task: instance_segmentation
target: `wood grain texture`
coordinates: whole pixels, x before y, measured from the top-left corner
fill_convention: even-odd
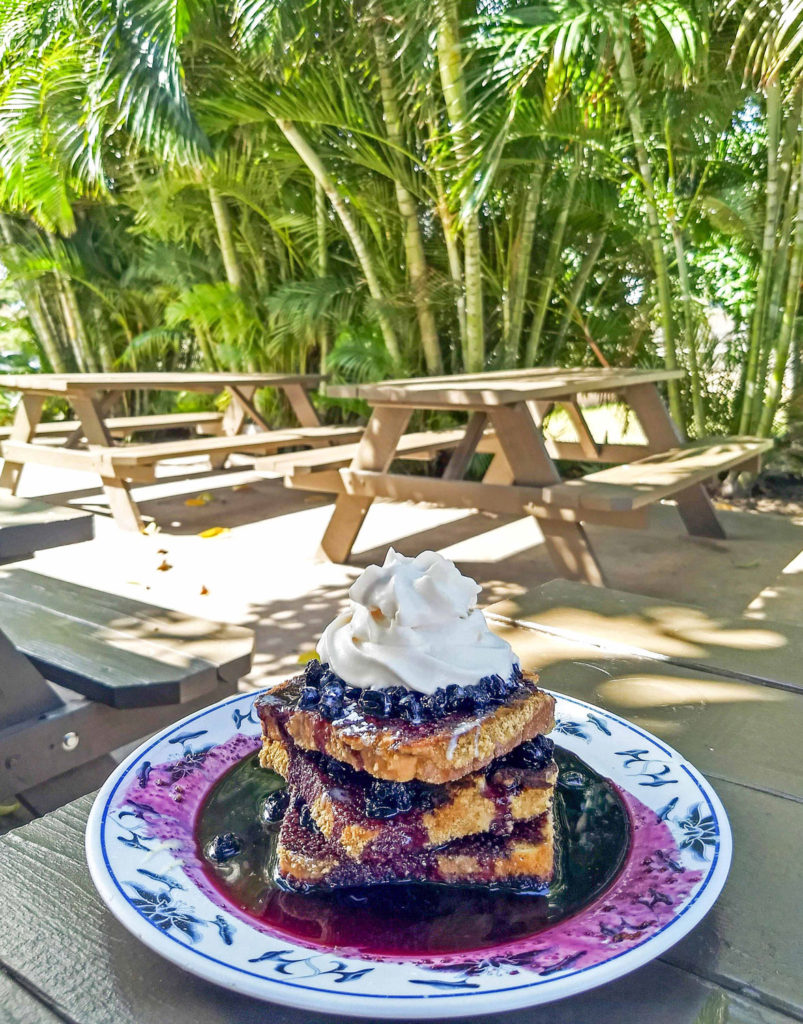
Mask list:
[[[59,1024],[63,1024],[65,1017],[54,1013],[48,1008],[47,1004],[28,991],[0,968],[0,1020],[5,1024]]]
[[[574,581],[554,580],[521,595],[490,606],[485,612],[491,616],[530,623],[548,632],[624,653],[625,648],[668,659],[672,664],[803,692],[803,628],[787,622],[721,617],[699,608],[617,590],[593,588]]]
[[[713,779],[721,779],[803,801],[803,762],[799,756],[800,723],[803,718],[803,694],[717,676],[643,658],[625,657],[549,635],[492,623],[494,630],[510,642],[526,668],[539,671],[544,686],[607,709],[643,727],[683,753],[700,770]],[[803,814],[803,803],[790,802],[790,813]]]
[[[20,569],[0,571],[0,620],[9,639],[46,677],[92,699],[120,708],[176,703],[217,687],[219,678],[235,679],[248,672],[254,639],[250,629],[196,619],[171,610],[142,604]]]
[[[214,433],[224,417],[220,412],[175,413],[138,416],[106,417],[104,422],[112,434],[125,435],[136,432],[156,431],[170,429],[203,427]],[[80,422],[73,420],[60,420],[37,424],[35,436],[37,440],[44,437],[65,437],[81,429]],[[9,426],[0,426],[0,439],[10,438],[13,428]]]
[[[58,1008],[58,1019],[91,1024],[333,1024],[345,1018],[283,1008],[236,995],[175,968],[130,936],[103,906],[92,885],[84,859],[83,834],[91,800],[88,796],[0,839],[0,888],[4,895],[4,912],[0,917],[0,963]],[[700,978],[698,963],[693,974],[657,961],[619,981],[551,1006],[472,1018],[482,1024],[593,1024],[710,1024],[727,1019],[730,1024],[786,1024],[793,1019]],[[33,1024],[51,1024],[47,1016],[32,1018]]]
[[[37,499],[21,498],[6,494],[0,494],[0,559],[9,559],[27,556],[38,550],[91,540],[94,535],[94,517],[89,513],[74,509],[57,507]]]
[[[193,373],[151,373],[84,373],[3,375],[2,389],[23,391],[32,394],[61,394],[91,391],[126,390],[183,390],[222,391],[226,385],[266,387],[279,387],[286,383],[296,383],[315,388],[325,377],[313,374],[278,374]]]

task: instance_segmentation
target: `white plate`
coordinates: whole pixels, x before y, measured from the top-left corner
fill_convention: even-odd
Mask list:
[[[148,946],[180,967],[239,993],[303,1009],[363,1017],[430,1018],[496,1012],[551,1002],[608,982],[656,958],[691,930],[710,909],[724,885],[731,859],[732,839],[724,809],[710,785],[683,757],[647,732],[608,712],[557,694],[555,739],[617,785],[630,815],[631,841],[625,864],[607,891],[577,914],[530,937],[472,953],[400,958],[366,957],[304,944],[275,933],[228,902],[204,875],[193,835],[195,815],[212,787],[233,764],[259,748],[260,725],[252,708],[254,695],[244,693],[188,717],[149,740],[123,762],[99,792],[88,821],[86,843],[90,872],[100,895],[121,923]]]

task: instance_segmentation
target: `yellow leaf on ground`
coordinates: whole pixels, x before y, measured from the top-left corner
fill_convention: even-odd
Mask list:
[[[0,816],[9,815],[21,807],[19,802],[8,804],[0,804]]]
[[[200,591],[200,595],[203,596],[210,594],[208,588],[204,585],[202,585]]]
[[[213,494],[205,493],[192,498],[186,499],[184,505],[190,507],[202,507],[214,500]]]
[[[714,504],[715,508],[719,510],[734,510],[735,506],[727,502],[723,501],[716,501],[712,504]]]
[[[230,533],[232,531],[228,528],[222,527],[212,527],[198,533],[198,536],[204,538],[212,538],[224,534]]]
[[[305,664],[310,661],[317,658],[318,654],[315,649],[311,649],[302,652],[297,659],[299,664]]]
[[[233,485],[232,488],[233,491],[243,491],[252,490],[251,485],[247,483],[242,483],[244,484]]]
[[[164,572],[170,570],[173,566],[163,559],[161,563],[157,568],[157,571],[161,571]]]

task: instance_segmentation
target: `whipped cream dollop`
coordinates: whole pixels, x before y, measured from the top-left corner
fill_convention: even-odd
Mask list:
[[[476,606],[480,585],[460,573],[454,563],[435,552],[426,551],[411,559],[390,549],[382,566],[369,566],[349,589],[349,606],[329,624],[322,635],[317,648],[320,659],[349,685],[380,688],[402,685],[425,694],[450,684],[473,685],[485,676],[499,675],[508,680],[518,660],[507,642],[491,632],[481,611]]]

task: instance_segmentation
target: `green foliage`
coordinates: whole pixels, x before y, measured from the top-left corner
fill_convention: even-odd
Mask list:
[[[315,371],[324,367],[338,379],[357,380],[421,373],[542,363],[678,366],[686,375],[668,394],[676,417],[693,433],[771,430],[800,374],[798,298],[803,274],[803,3],[777,0],[541,0],[530,2],[264,0],[0,0],[0,255],[22,315],[0,327],[9,339],[35,339],[41,366],[65,370],[133,368]]]

